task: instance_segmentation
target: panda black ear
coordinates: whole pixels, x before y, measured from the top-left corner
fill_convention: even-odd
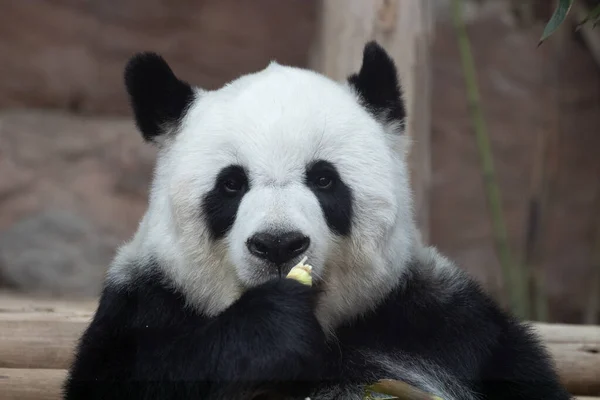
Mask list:
[[[126,86],[137,127],[146,141],[154,142],[159,136],[176,127],[194,99],[194,92],[191,86],[187,83],[178,79],[163,58],[157,54],[149,52],[134,55],[126,64],[124,76]]]
[[[348,82],[358,93],[365,107],[378,118],[382,118],[387,122],[401,122],[406,118],[406,113],[401,89],[398,80],[396,67],[393,60],[383,48],[376,41],[372,41],[367,43],[364,48],[362,64],[360,71],[348,77]]]

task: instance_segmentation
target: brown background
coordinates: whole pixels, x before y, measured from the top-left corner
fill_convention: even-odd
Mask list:
[[[61,294],[96,294],[104,271],[114,252],[114,247],[133,232],[144,209],[155,150],[143,144],[130,120],[122,79],[123,64],[135,51],[150,50],[162,53],[180,77],[207,88],[216,88],[237,75],[263,68],[272,59],[291,65],[307,66],[317,16],[316,0],[179,0],[96,0],[85,2],[70,0],[0,0],[0,153],[0,269],[5,283],[31,290],[47,290]],[[503,7],[475,13],[469,25],[478,75],[512,246],[517,255],[522,251],[536,135],[541,132],[558,136],[549,206],[545,215],[540,264],[547,277],[554,320],[578,322],[586,300],[592,268],[592,242],[599,224],[597,216],[600,202],[600,160],[596,155],[600,144],[600,81],[597,66],[580,41],[568,34],[562,55],[555,52],[556,45],[535,49],[542,27],[518,27]],[[472,133],[454,32],[447,18],[440,14],[433,50],[433,118],[432,145],[433,175],[430,211],[430,240],[497,294],[501,283],[499,266],[495,256],[475,140]]]

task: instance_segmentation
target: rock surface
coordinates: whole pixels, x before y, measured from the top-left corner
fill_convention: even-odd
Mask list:
[[[60,295],[94,295],[98,293],[104,272],[114,253],[115,247],[133,233],[146,207],[148,182],[151,176],[155,153],[153,146],[145,144],[129,119],[115,118],[85,118],[56,113],[29,111],[0,113],[0,274],[4,283],[25,291],[39,291]]]
[[[177,72],[194,83],[210,89],[219,86],[241,74],[264,68],[273,58],[283,64],[306,65],[314,30],[317,0],[92,0],[88,1],[72,0],[18,0],[3,2],[0,14],[0,77],[0,108],[30,107],[66,109],[84,113],[129,113],[122,84],[122,70],[128,58],[135,52],[148,50],[161,53]]]

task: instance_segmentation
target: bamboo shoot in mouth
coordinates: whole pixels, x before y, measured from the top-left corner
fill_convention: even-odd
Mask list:
[[[308,264],[305,264],[307,257],[304,257],[299,263],[292,268],[286,277],[287,278],[296,280],[301,283],[312,287],[312,278],[311,274],[312,270],[312,266]]]

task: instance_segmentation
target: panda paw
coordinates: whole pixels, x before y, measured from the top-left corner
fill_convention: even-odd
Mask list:
[[[318,289],[304,284],[292,279],[276,279],[263,284],[252,289],[245,293],[240,300],[247,307],[253,309],[261,309],[267,312],[278,314],[282,317],[288,315],[308,318],[310,316],[314,317],[314,311],[317,303]]]
[[[308,286],[292,279],[276,279],[255,287],[244,294],[238,303],[238,311],[250,318],[254,316],[261,321],[264,330],[271,326],[276,333],[276,336],[282,339],[287,338],[286,342],[291,343],[318,344],[324,341],[324,335],[321,327],[315,315],[315,309],[317,302],[318,290],[312,286]]]
[[[243,319],[244,332],[240,332],[245,338],[253,338],[253,351],[257,353],[252,356],[254,366],[252,380],[272,379],[279,381],[315,381],[320,375],[319,369],[323,362],[322,358],[326,352],[326,337],[315,315],[314,309],[316,304],[317,289],[290,279],[278,279],[248,290],[238,301],[232,310],[236,314],[229,314],[236,321]]]

